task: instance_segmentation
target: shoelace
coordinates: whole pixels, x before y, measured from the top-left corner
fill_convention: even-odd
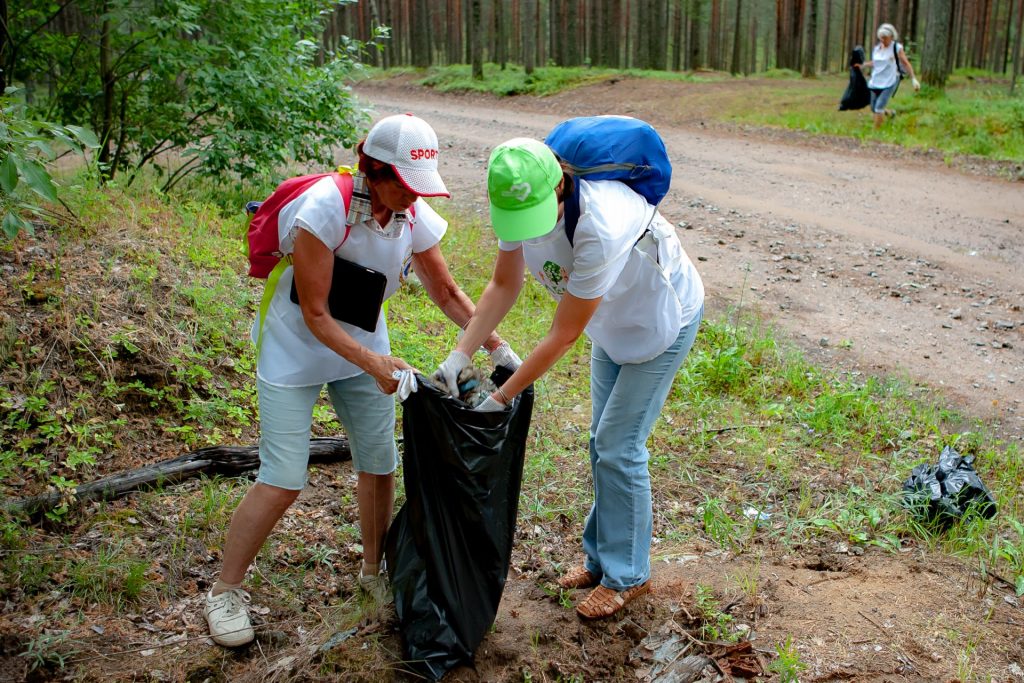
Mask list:
[[[245,591],[241,589],[232,589],[224,593],[227,597],[225,601],[225,615],[229,616],[233,616],[247,604],[251,601],[250,595]]]

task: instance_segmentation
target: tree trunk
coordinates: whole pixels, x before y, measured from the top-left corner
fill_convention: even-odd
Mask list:
[[[548,28],[543,17],[543,2],[537,0],[536,5],[536,18],[534,22],[535,29],[537,32],[536,42],[537,48],[536,65],[545,66],[548,62],[549,58],[546,39]]]
[[[562,0],[563,6],[563,21],[562,26],[564,31],[559,39],[562,48],[563,66],[577,66],[581,64],[581,42],[578,38],[580,26],[577,0]]]
[[[964,3],[959,1],[954,0],[954,9],[949,30],[950,40],[953,42],[948,51],[946,68],[948,73],[962,65],[964,42]],[[927,35],[927,18],[930,14],[926,12],[926,37]]]
[[[658,70],[664,70],[668,68],[669,45],[669,38],[671,27],[670,21],[669,0],[657,0],[656,5],[657,15],[656,19],[658,28],[658,41],[653,45],[654,53],[651,60],[655,65]]]
[[[723,0],[711,0],[711,11],[708,32],[708,39],[707,43],[708,55],[708,64],[714,70],[718,70],[721,68],[719,47],[721,39],[719,31],[721,21],[720,17],[722,10],[721,5]]]
[[[430,47],[429,64],[438,63],[442,64],[446,63],[447,36],[446,29],[447,16],[444,11],[444,4],[436,2],[426,2],[429,16],[429,24],[431,28],[431,35],[428,40]]]
[[[471,0],[471,24],[470,37],[471,50],[472,78],[476,80],[483,80],[482,36],[481,13],[481,0]]]
[[[461,24],[459,12],[460,0],[446,0],[446,63],[451,64],[458,63],[461,52],[459,40],[460,34],[459,28]]]
[[[413,67],[425,68],[430,66],[431,58],[430,54],[432,49],[430,42],[430,36],[432,32],[427,30],[412,30],[410,37],[412,60]],[[427,5],[427,0],[415,0],[415,9],[414,14],[419,17],[424,21],[429,20],[429,9]]]
[[[0,0],[0,22],[2,22],[2,26],[0,26],[0,93],[4,92],[8,84],[7,77],[7,71],[12,67],[7,58],[7,54],[10,47],[7,36],[8,35],[7,28],[9,25],[9,16],[7,0]]]
[[[802,59],[802,76],[806,78],[814,76],[817,62],[816,50],[817,24],[817,4],[818,0],[808,0],[807,18],[807,22],[805,30],[804,53]]]
[[[757,70],[758,23],[756,15],[752,17],[749,29],[749,49],[747,73],[755,73]],[[767,69],[767,63],[764,68]],[[767,43],[767,38],[764,42]]]
[[[683,64],[684,45],[683,44],[683,33],[685,6],[684,0],[680,0],[674,3],[673,10],[672,32],[673,50],[671,69],[673,71],[679,71]]]
[[[523,42],[522,49],[522,59],[524,66],[524,70],[527,75],[533,74],[535,69],[536,53],[537,24],[535,20],[537,12],[537,0],[522,0],[522,9],[523,15],[526,19],[522,33]]]
[[[463,49],[462,53],[461,62],[465,64],[472,64],[472,52],[473,30],[471,16],[472,18],[472,4],[473,0],[458,0],[461,4],[460,10],[462,22],[462,45]]]
[[[1005,0],[1007,6],[1005,14],[1005,18],[997,22],[997,26],[1003,27],[999,37],[996,56],[996,71],[999,73],[1005,73],[1008,65],[1012,63],[1010,60],[1011,28],[1013,24],[1014,8],[1014,4],[1013,0]]]
[[[702,59],[702,54],[700,23],[700,17],[702,4],[702,0],[692,0],[690,15],[690,27],[689,50],[690,57],[689,66],[690,70],[696,70],[705,65],[706,62]]]
[[[730,47],[728,41],[730,35],[727,18],[728,12],[728,4],[727,0],[722,0],[722,8],[719,19],[719,24],[717,28],[717,32],[720,38],[718,50],[718,62],[721,70],[725,70],[727,66],[727,57]]]
[[[507,43],[505,11],[505,0],[495,0],[494,7],[495,42],[494,49],[494,59],[499,65],[502,71],[506,70],[507,52]]]
[[[607,53],[610,66],[621,68],[623,61],[622,47],[623,43],[623,26],[624,22],[622,4],[617,0],[607,0],[605,16],[607,17],[609,26],[607,36],[608,40]]]
[[[863,44],[868,50],[870,55],[870,47],[875,43],[875,27],[870,26],[870,15],[868,11],[867,0],[862,0],[862,2],[858,2],[858,23],[857,27],[858,35],[858,44]]]
[[[554,28],[558,25],[558,4],[561,0],[548,0],[548,51],[557,66],[561,66],[561,61],[558,57],[559,46],[555,44],[555,35],[558,31]]]
[[[1015,85],[1018,77],[1022,71],[1022,60],[1024,60],[1024,54],[1022,54],[1022,33],[1024,33],[1024,0],[1018,0],[1016,35],[1013,59],[1013,74],[1011,80],[1010,95],[1014,95]]]
[[[953,0],[931,0],[928,4],[925,41],[923,45],[921,60],[921,80],[928,85],[943,89],[949,74],[947,55],[950,41],[950,31]]]
[[[743,4],[742,0],[736,0],[735,17],[733,35],[733,40],[730,72],[735,75],[741,73],[742,69],[741,64],[741,59],[742,33],[743,29],[741,21]]]
[[[794,70],[801,71],[801,52],[805,5],[804,0],[777,0],[776,7],[777,23],[777,43],[776,48],[777,58],[777,67]]]
[[[831,26],[832,16],[831,14],[832,0],[824,0],[824,14],[823,18],[824,28],[824,32],[821,51],[820,70],[824,73],[829,73],[831,65]]]
[[[117,170],[111,166],[113,127],[113,117],[115,93],[115,78],[113,70],[113,58],[111,44],[112,23],[109,14],[109,5],[104,3],[102,13],[104,17],[101,27],[101,31],[99,47],[100,75],[102,90],[102,117],[100,135],[101,146],[98,160],[103,178],[110,181],[114,176]]]
[[[258,446],[214,446],[199,449],[178,457],[140,468],[110,476],[75,488],[70,501],[55,492],[24,499],[7,500],[3,506],[9,511],[38,516],[66,502],[80,504],[97,500],[114,500],[139,490],[179,483],[202,474],[235,477],[258,468],[259,464]],[[350,460],[351,454],[347,438],[315,438],[310,441],[309,464],[331,463]]]
[[[620,57],[618,57],[618,68],[623,69],[628,69],[633,66],[633,4],[634,0],[623,0],[618,11],[622,12],[623,29],[618,36],[618,50],[620,50]]]
[[[972,66],[976,68],[984,68],[985,50],[987,37],[986,28],[986,23],[989,6],[989,0],[976,0],[974,22],[974,37],[972,55]]]

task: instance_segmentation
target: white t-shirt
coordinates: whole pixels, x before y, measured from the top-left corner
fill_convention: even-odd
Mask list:
[[[407,222],[402,214],[397,215],[383,228],[364,213],[355,216],[365,219],[354,223],[346,239],[346,216],[343,199],[333,179],[328,176],[318,181],[298,197],[281,208],[279,216],[279,237],[282,254],[292,254],[296,229],[303,229],[311,233],[332,249],[337,256],[383,273],[387,276],[385,300],[397,290],[408,274],[413,253],[422,253],[440,242],[448,224],[421,198],[417,199],[414,208],[415,217]],[[294,269],[289,266],[280,277],[267,313],[257,371],[263,381],[276,386],[313,386],[358,375],[364,371],[319,342],[306,325],[299,306],[289,299]],[[390,344],[383,309],[375,331],[369,332],[339,321],[339,325],[360,344],[377,353],[390,354]],[[258,314],[252,330],[253,341],[257,337],[259,325]],[[349,211],[348,218],[353,218],[355,212]]]
[[[884,89],[893,86],[899,79],[893,44],[885,47],[879,42],[874,46],[872,54],[871,76],[867,87],[874,89]],[[903,52],[903,45],[895,43],[896,51]]]
[[[550,233],[535,239],[519,242],[499,241],[499,247],[508,252],[522,247],[527,268],[557,301],[566,292],[583,299],[603,298],[586,329],[587,335],[618,363],[637,363],[652,359],[664,351],[676,338],[680,329],[694,321],[704,303],[704,289],[700,276],[683,249],[672,226],[640,195],[621,182],[577,180],[580,184],[580,217],[571,245],[561,219]]]

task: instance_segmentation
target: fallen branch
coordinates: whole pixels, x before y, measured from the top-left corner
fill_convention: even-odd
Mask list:
[[[7,500],[3,505],[8,511],[38,516],[64,503],[81,504],[96,500],[115,500],[138,490],[179,483],[202,474],[232,477],[257,469],[259,465],[258,446],[213,446],[199,449],[171,459],[113,475],[76,487],[71,493],[53,492],[22,499]],[[332,463],[350,459],[351,453],[347,438],[315,438],[310,441],[310,464]]]

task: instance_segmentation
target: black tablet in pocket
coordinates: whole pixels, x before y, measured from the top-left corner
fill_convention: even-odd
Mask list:
[[[335,256],[331,286],[328,296],[328,307],[333,318],[371,332],[375,330],[383,302],[387,279],[383,273]],[[298,293],[293,276],[290,298],[293,303],[299,304]]]

